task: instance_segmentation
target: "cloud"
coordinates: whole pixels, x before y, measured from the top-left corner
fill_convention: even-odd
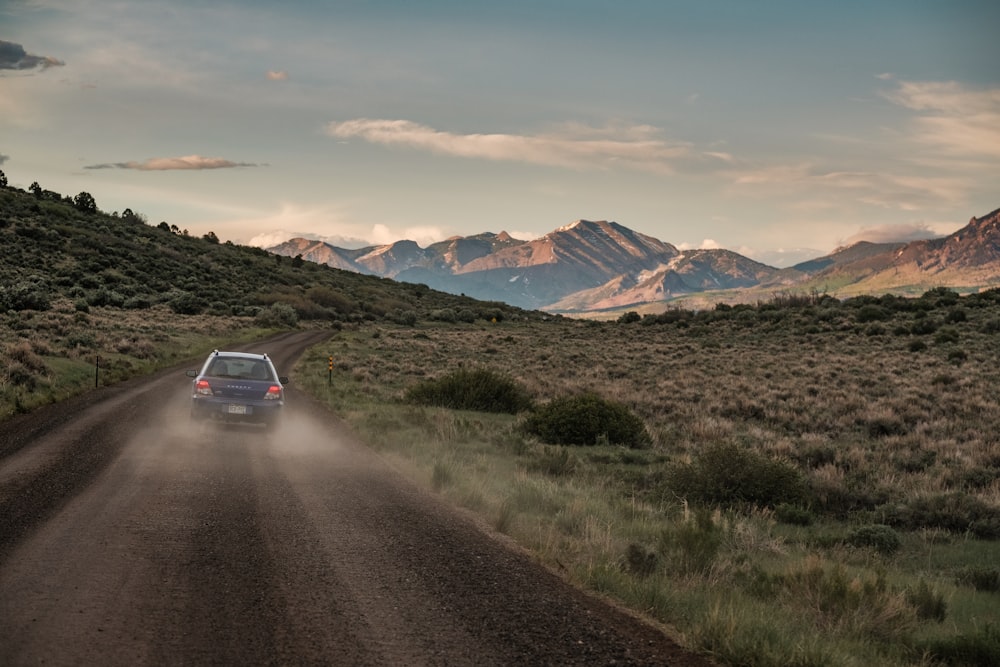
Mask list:
[[[649,126],[594,128],[578,125],[567,125],[563,132],[537,136],[508,134],[458,134],[441,131],[409,120],[360,119],[328,123],[325,133],[337,139],[359,138],[374,144],[408,147],[436,154],[475,159],[516,162],[581,169],[604,168],[614,165],[620,165],[635,169],[663,173],[673,173],[672,161],[692,155],[690,147],[683,144],[672,145],[657,137],[658,130]]]
[[[881,225],[864,228],[843,240],[841,246],[848,246],[861,241],[866,241],[874,243],[901,243],[932,238],[936,238],[942,236],[925,223],[910,223],[908,224],[891,224]]]
[[[797,206],[812,209],[835,208],[847,198],[882,209],[915,210],[928,205],[953,204],[961,200],[968,189],[968,184],[958,177],[913,175],[830,169],[809,163],[789,164],[732,172],[734,185],[742,192],[769,197],[781,197],[791,194],[806,195],[806,199],[800,199]]]
[[[683,242],[676,245],[678,249],[683,251],[688,250],[708,250],[721,249],[722,247],[720,243],[712,239],[705,239],[699,244],[694,244]]]
[[[249,163],[235,162],[221,158],[209,158],[196,155],[178,157],[151,158],[141,162],[136,161],[98,164],[85,166],[84,169],[129,169],[143,171],[172,170],[201,170],[246,167],[255,167],[260,165]]]
[[[269,70],[266,74],[266,79],[273,81],[282,81],[286,80],[290,77],[287,72],[282,70]]]
[[[792,266],[801,262],[817,258],[829,252],[810,248],[783,248],[760,250],[744,246],[734,250],[739,254],[772,267],[784,268]]]
[[[22,45],[0,40],[0,69],[19,70],[47,69],[54,66],[64,66],[65,62],[49,57],[31,55],[26,52]]]
[[[884,93],[885,97],[894,103],[920,113],[910,126],[911,140],[917,143],[932,146],[951,156],[985,156],[995,158],[1000,157],[1000,88],[973,89],[955,81],[937,82],[902,82],[892,91]]]
[[[270,248],[294,238],[303,238],[328,243],[341,248],[363,248],[373,244],[364,239],[339,235],[326,236],[317,234],[313,232],[293,231],[287,231],[280,229],[271,231],[260,232],[248,240],[246,245],[263,248]]]

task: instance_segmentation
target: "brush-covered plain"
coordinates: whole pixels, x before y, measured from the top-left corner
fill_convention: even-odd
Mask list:
[[[778,295],[768,303],[638,317],[629,313],[605,324],[567,319],[347,327],[299,361],[300,382],[352,425],[359,435],[419,482],[472,511],[571,580],[662,622],[687,646],[732,665],[996,664],[1000,659],[1000,413],[995,407],[1000,388],[1000,291],[964,296],[937,288],[916,299],[861,297],[842,302],[819,295]],[[648,440],[626,446],[599,435],[586,445],[553,445],[534,435],[528,425],[547,405],[579,396],[595,396],[627,409],[645,424]],[[422,399],[428,385],[448,387],[464,378],[478,386],[490,375],[530,396],[531,406],[516,414],[438,407]]]

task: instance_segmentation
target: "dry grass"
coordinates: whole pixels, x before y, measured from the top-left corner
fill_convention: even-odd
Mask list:
[[[204,315],[189,317],[179,316],[163,305],[140,310],[93,307],[82,313],[68,300],[58,300],[48,311],[11,311],[0,316],[0,420],[46,403],[54,402],[93,387],[96,381],[102,385],[109,384],[190,358],[225,342],[257,338],[265,332],[255,325],[252,318]]]
[[[921,638],[977,637],[976,631],[1000,623],[1000,615],[973,588],[954,583],[962,568],[1000,559],[1000,544],[948,521],[986,516],[983,536],[1000,512],[1000,456],[997,451],[1000,416],[991,406],[1000,388],[1000,375],[995,366],[1000,338],[982,323],[997,316],[993,307],[969,311],[967,320],[954,323],[942,341],[903,330],[917,319],[911,312],[896,313],[877,328],[857,323],[850,308],[836,307],[830,312],[748,310],[723,319],[691,318],[679,324],[618,324],[560,320],[490,324],[345,329],[303,358],[298,375],[379,449],[419,481],[476,512],[570,578],[670,624],[693,646],[732,664],[923,664]],[[424,379],[443,375],[462,367],[485,367],[515,379],[539,402],[587,390],[625,404],[642,417],[654,439],[650,448],[636,451],[603,446],[558,449],[532,440],[518,430],[519,418],[411,407],[401,402],[407,388]],[[670,470],[695,461],[710,445],[734,443],[769,460],[795,467],[806,481],[810,501],[797,512],[739,506],[696,509],[672,491]],[[947,626],[921,616],[907,592],[926,580],[931,601],[947,606]],[[851,543],[854,527],[883,524],[899,545]],[[333,387],[326,387],[325,359],[331,353],[336,359]],[[775,516],[811,516],[811,526],[780,523]],[[914,339],[925,343],[923,350],[911,351]]]

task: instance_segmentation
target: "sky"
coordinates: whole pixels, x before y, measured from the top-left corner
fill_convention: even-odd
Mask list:
[[[32,182],[67,196],[89,192],[103,212],[130,210],[200,236],[212,231],[223,240],[266,247],[299,235],[356,248],[408,239],[423,246],[454,236],[504,231],[529,241],[579,219],[609,220],[682,248],[726,248],[774,266],[788,266],[860,240],[903,241],[946,235],[1000,206],[1000,3],[995,0],[746,1],[742,0],[332,0],[327,2],[242,0],[0,0],[0,166],[12,186],[27,189]]]

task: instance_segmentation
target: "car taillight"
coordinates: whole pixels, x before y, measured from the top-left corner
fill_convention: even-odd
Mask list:
[[[280,386],[276,385],[269,386],[269,388],[265,396],[264,395],[265,400],[274,400],[282,398],[282,390]]]
[[[211,396],[213,393],[209,383],[207,380],[199,380],[195,386],[195,393],[201,395]]]

